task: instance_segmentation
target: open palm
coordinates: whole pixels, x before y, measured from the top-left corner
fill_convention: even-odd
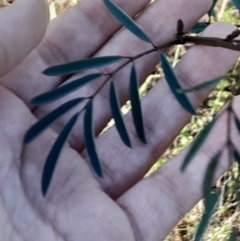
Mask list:
[[[125,115],[125,120],[133,145],[133,149],[128,149],[122,143],[114,126],[97,137],[96,144],[103,169],[104,179],[98,179],[89,165],[83,139],[82,119],[80,118],[62,152],[46,197],[42,197],[40,184],[42,171],[45,159],[57,136],[76,109],[62,118],[35,140],[26,146],[22,145],[24,134],[35,121],[65,101],[77,97],[85,96],[95,92],[102,81],[96,82],[75,92],[59,101],[42,107],[32,108],[28,103],[35,96],[62,84],[74,80],[79,74],[65,78],[61,77],[46,77],[40,73],[49,66],[94,56],[115,55],[133,55],[151,47],[125,30],[119,32],[120,26],[107,10],[101,0],[85,0],[62,15],[48,25],[46,6],[43,0],[19,0],[14,4],[0,11],[0,98],[0,240],[29,241],[53,241],[57,240],[72,241],[109,241],[127,240],[156,241],[162,240],[180,219],[201,197],[201,183],[209,158],[224,140],[224,129],[219,122],[215,132],[183,175],[178,169],[187,150],[185,150],[150,176],[142,179],[151,167],[171,143],[184,125],[189,121],[190,117],[178,104],[164,80],[160,81],[142,101],[143,114],[148,145],[141,143],[137,138],[130,114]],[[157,45],[174,38],[177,19],[183,19],[186,29],[193,25],[211,6],[212,1],[170,0],[155,1],[149,8],[145,8],[148,0],[131,1],[127,0],[116,0],[117,4],[132,16],[142,12],[137,21]],[[180,61],[175,70],[183,85],[188,86],[225,74],[239,54],[230,50],[198,46],[191,49]],[[100,134],[111,118],[108,96],[107,86],[94,99],[94,122],[96,134]],[[152,54],[137,61],[136,63],[141,83],[152,72],[158,60],[156,54]],[[129,65],[115,76],[114,80],[117,86],[122,105],[128,98]],[[221,23],[213,25],[205,31],[205,35],[225,36],[234,29],[230,25]],[[189,96],[196,108],[206,96],[207,91]],[[216,177],[225,171],[228,166],[227,158],[223,158]],[[110,67],[100,70],[108,72]]]

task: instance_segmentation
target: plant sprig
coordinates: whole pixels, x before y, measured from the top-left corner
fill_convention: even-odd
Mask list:
[[[240,40],[234,39],[239,35],[239,31],[234,31],[228,35],[224,39],[211,37],[192,36],[188,33],[184,32],[184,24],[181,19],[178,20],[175,38],[167,43],[158,46],[154,44],[150,37],[146,34],[136,22],[114,3],[110,0],[103,0],[104,4],[112,14],[121,24],[138,38],[152,45],[150,49],[134,56],[104,56],[85,59],[50,67],[44,70],[43,74],[50,76],[56,76],[76,73],[109,65],[115,63],[120,63],[118,67],[108,73],[104,73],[98,72],[86,75],[69,83],[63,85],[55,89],[37,96],[32,99],[31,104],[39,106],[55,101],[98,79],[105,78],[103,82],[95,92],[91,96],[79,98],[69,101],[48,114],[31,127],[25,136],[24,143],[27,144],[33,140],[55,121],[69,110],[84,101],[82,109],[70,119],[68,123],[63,129],[48,155],[45,165],[42,177],[42,189],[43,195],[46,195],[61,150],[77,120],[79,115],[85,111],[84,116],[84,137],[92,168],[99,177],[103,176],[99,158],[95,146],[95,138],[93,128],[93,100],[102,89],[110,82],[109,92],[110,96],[109,100],[113,117],[115,121],[117,130],[121,139],[126,146],[131,147],[131,141],[121,113],[120,106],[118,102],[117,91],[114,81],[114,77],[118,72],[132,62],[129,85],[130,99],[132,107],[132,114],[134,123],[138,137],[143,143],[147,143],[144,127],[144,122],[138,90],[139,85],[136,68],[134,62],[138,59],[151,53],[156,52],[159,56],[165,76],[166,80],[176,99],[183,108],[191,114],[196,114],[195,110],[187,96],[187,92],[190,92],[214,86],[219,80],[213,80],[205,82],[201,85],[182,90],[180,82],[173,69],[162,51],[167,48],[177,45],[182,45],[188,43],[196,45],[202,45],[225,48],[240,51]],[[185,159],[182,169],[185,169],[205,141],[215,123],[215,119],[196,139]],[[236,159],[238,159],[238,153],[235,147],[234,152]],[[216,156],[214,160],[220,157],[220,154]]]

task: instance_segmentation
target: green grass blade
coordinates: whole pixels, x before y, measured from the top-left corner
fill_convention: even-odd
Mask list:
[[[208,201],[205,206],[205,211],[203,215],[199,225],[195,236],[194,241],[200,241],[202,238],[206,230],[211,217],[213,213],[220,196],[221,192],[221,190],[216,190],[215,192],[210,194],[208,200]]]
[[[55,89],[44,93],[35,97],[31,100],[31,104],[34,105],[43,105],[57,100],[67,95],[89,83],[90,83],[97,78],[101,77],[103,75],[100,73],[92,73],[94,74],[90,74],[83,77],[75,80],[69,83],[63,85]]]
[[[218,153],[213,156],[206,170],[203,183],[203,193],[205,200],[206,198],[206,202],[208,201],[208,197],[210,192],[213,180],[215,171],[219,162],[220,156],[221,158],[222,151],[219,151]]]
[[[160,58],[162,65],[163,71],[165,75],[165,78],[171,90],[175,97],[178,101],[181,106],[190,113],[194,115],[196,115],[196,111],[195,110],[189,101],[187,97],[184,93],[178,93],[177,90],[180,89],[181,89],[181,87],[177,78],[173,70],[164,54],[160,53]]]
[[[102,171],[99,159],[96,151],[95,142],[95,138],[93,128],[93,104],[91,100],[86,107],[84,118],[84,137],[87,150],[90,160],[91,165],[96,174],[100,177],[103,177]]]
[[[151,41],[149,37],[143,31],[134,21],[134,20],[121,9],[115,4],[110,0],[103,0],[104,3],[113,16],[127,29],[140,39],[146,42],[151,43]]]
[[[24,144],[28,144],[29,143],[32,141],[38,136],[46,129],[55,121],[61,116],[77,105],[85,99],[83,98],[78,98],[71,100],[63,104],[45,116],[32,126],[27,132],[24,138]]]
[[[209,123],[198,135],[194,141],[187,154],[185,158],[181,167],[181,171],[183,171],[185,170],[187,166],[191,161],[194,157],[205,141],[213,127],[216,122],[216,119],[215,119]]]
[[[125,125],[123,119],[117,95],[115,87],[113,82],[111,82],[110,87],[110,105],[111,107],[112,115],[114,119],[116,127],[121,138],[125,145],[131,148],[131,144],[129,136]]]
[[[238,151],[234,149],[233,152],[233,156],[236,161],[238,164],[239,166],[240,164],[240,155]]]
[[[49,76],[57,76],[62,75],[71,74],[82,71],[99,67],[105,66],[118,61],[122,59],[124,57],[120,56],[106,56],[102,57],[98,57],[86,59],[81,60],[68,63],[54,66],[50,67],[43,71],[43,74]]]
[[[240,11],[240,1],[238,0],[232,0],[232,1],[236,8]]]
[[[147,143],[146,140],[144,128],[143,118],[141,106],[141,102],[140,100],[138,88],[139,88],[137,73],[134,65],[131,70],[130,77],[130,83],[129,87],[130,93],[130,100],[132,108],[132,112],[133,120],[135,125],[136,131],[140,140],[144,143]]]
[[[190,92],[197,91],[212,87],[219,83],[222,78],[221,76],[220,78],[212,79],[214,80],[207,81],[203,83],[190,88],[184,89],[179,89],[178,92],[181,93],[186,93]]]
[[[43,196],[47,195],[46,194],[52,178],[56,165],[64,145],[72,129],[78,118],[79,114],[80,113],[78,113],[74,115],[65,126],[62,131],[59,135],[50,152],[46,160],[43,171],[42,178],[42,186],[41,184]]]

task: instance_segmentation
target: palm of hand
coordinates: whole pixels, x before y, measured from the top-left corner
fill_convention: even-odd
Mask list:
[[[17,98],[3,89],[1,89],[1,98],[5,96],[4,100],[8,107],[12,104],[22,110],[25,108],[25,112],[13,113],[13,110],[5,110],[6,117],[13,116],[10,122],[1,133],[1,177],[1,196],[0,200],[1,220],[1,236],[6,240],[86,240],[94,240],[97,236],[101,240],[134,240],[130,224],[126,216],[119,206],[107,195],[102,191],[98,182],[94,179],[86,166],[85,161],[73,150],[69,147],[66,147],[61,158],[62,162],[57,169],[58,173],[55,178],[55,185],[53,184],[50,193],[49,198],[45,199],[42,196],[40,190],[41,166],[42,168],[41,158],[37,158],[50,145],[53,140],[50,136],[44,140],[36,141],[34,149],[32,146],[23,150],[18,139],[22,137],[23,124],[18,124],[26,122],[26,116],[31,117],[29,112]]]
[[[80,120],[70,137],[69,144],[65,146],[60,158],[46,198],[42,197],[40,189],[41,174],[45,159],[59,132],[71,116],[70,114],[62,118],[53,126],[52,130],[48,130],[33,142],[25,147],[22,146],[22,140],[25,133],[36,120],[60,104],[60,102],[31,110],[27,104],[31,98],[64,82],[76,79],[79,74],[65,79],[54,77],[50,79],[40,74],[47,66],[89,57],[96,53],[100,55],[118,54],[129,55],[150,47],[124,30],[112,39],[111,37],[120,27],[117,23],[106,21],[110,16],[101,1],[95,2],[88,0],[73,8],[64,15],[51,23],[44,39],[15,69],[4,76],[4,71],[2,70],[0,93],[0,180],[1,184],[0,209],[1,215],[0,238],[4,240],[88,240],[143,240],[154,241],[163,238],[184,213],[201,197],[201,191],[189,188],[185,196],[195,195],[184,205],[185,197],[181,196],[183,186],[191,175],[184,177],[179,172],[179,164],[183,155],[176,157],[177,164],[168,164],[159,172],[143,181],[138,182],[163,152],[189,118],[174,100],[165,83],[161,83],[156,91],[143,103],[144,115],[154,117],[146,119],[147,134],[151,137],[147,146],[139,142],[135,134],[131,136],[135,149],[130,150],[123,146],[114,127],[97,138],[97,145],[104,172],[104,180],[97,180],[88,165],[84,145]],[[46,24],[43,2],[35,0],[31,2],[34,16],[39,16],[40,21],[35,20],[26,24],[28,30],[35,39],[31,40],[29,46],[18,51],[20,57],[8,62],[13,46],[11,42],[2,43],[8,55],[2,61],[7,61],[6,72],[15,66],[40,40]],[[96,97],[96,106],[94,113],[96,120],[95,128],[98,135],[111,117],[108,105],[107,88]],[[223,55],[228,58],[228,63],[220,63],[215,70],[203,72],[200,80],[194,77],[196,82],[205,78],[210,78],[217,73],[226,71],[238,55],[225,49],[216,53],[218,57]],[[139,20],[146,27],[148,16],[157,16],[160,10],[162,23],[166,17],[164,10],[171,1],[167,3],[157,1]],[[122,71],[114,80],[118,84],[121,103],[128,99],[126,92],[128,84],[128,69]],[[155,66],[157,59],[153,57],[139,61],[141,83]],[[148,1],[142,0],[128,10],[128,1],[121,0],[122,7],[132,15],[141,10]],[[170,121],[161,133],[154,123],[161,122],[165,119],[157,113],[173,116],[177,119],[181,117],[181,121]],[[98,88],[97,82],[68,96],[65,100],[91,93]],[[191,57],[190,50],[188,56],[175,68],[182,74],[189,74],[187,66]],[[168,110],[156,102],[158,89],[165,90],[161,93],[166,105],[171,103],[172,109]],[[171,20],[175,24],[177,19],[190,14],[187,8],[181,13],[173,9],[171,13],[177,17]],[[192,65],[198,66],[202,56],[207,56],[204,48],[197,48],[191,52],[197,51],[201,57]],[[207,11],[209,4],[206,0],[199,4],[199,15]],[[173,36],[175,30],[171,29],[167,36],[163,33],[157,40],[166,41]],[[136,133],[128,114],[125,119],[128,129],[131,133]],[[15,6],[9,7],[9,11],[16,11],[26,0],[22,0]],[[185,25],[192,25],[199,17],[192,15]],[[97,7],[101,10],[98,17],[93,10]],[[162,218],[165,224],[161,224],[162,229],[156,228]],[[189,8],[196,7],[197,3],[189,3]],[[180,1],[178,7],[183,9],[184,1]],[[196,105],[200,102],[199,98],[193,97]],[[76,46],[85,46],[77,53]],[[157,30],[151,29],[151,37]],[[195,181],[202,179],[200,174]],[[158,183],[157,187],[153,185],[156,180]],[[202,163],[198,169],[205,167]],[[171,181],[169,175],[174,175]],[[85,31],[85,35],[78,34]]]

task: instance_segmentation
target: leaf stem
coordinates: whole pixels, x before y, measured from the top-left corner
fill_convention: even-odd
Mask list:
[[[188,43],[192,43],[198,45],[203,45],[217,47],[221,47],[240,51],[240,41],[238,40],[227,40],[219,38],[211,37],[195,37],[186,34],[181,36],[177,35],[176,34],[176,39],[164,44],[157,46],[152,43],[153,47],[153,48],[138,54],[134,56],[128,57],[123,57],[127,60],[110,73],[105,74],[105,76],[108,76],[98,89],[92,96],[88,97],[89,100],[80,112],[81,113],[86,107],[89,102],[93,100],[95,96],[99,93],[111,78],[122,69],[130,63],[137,59],[154,52],[157,52],[166,48],[168,48],[174,45],[180,45]]]

